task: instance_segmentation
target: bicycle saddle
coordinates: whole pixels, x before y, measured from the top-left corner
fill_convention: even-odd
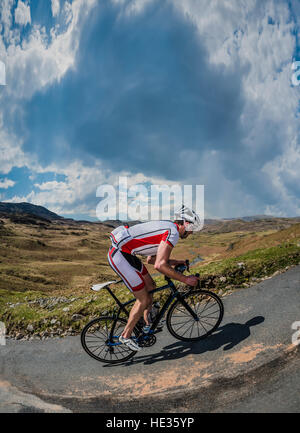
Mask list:
[[[114,284],[118,282],[117,280],[112,280],[114,281],[109,281],[104,283],[93,285],[91,288],[91,290],[99,292],[97,291],[99,291],[105,287],[111,284]]]

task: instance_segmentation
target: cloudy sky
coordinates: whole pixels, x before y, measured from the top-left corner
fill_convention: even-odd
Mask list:
[[[292,63],[300,57],[299,31],[300,17],[300,0],[294,0],[85,0],[0,0],[0,60],[6,65],[6,86],[0,86],[0,201],[25,201],[44,206],[67,217],[95,219],[98,200],[96,196],[97,187],[105,183],[116,184],[120,175],[127,175],[131,184],[205,184],[205,217],[231,217],[259,214],[286,216],[300,215],[300,159],[299,114],[300,87],[292,84]]]

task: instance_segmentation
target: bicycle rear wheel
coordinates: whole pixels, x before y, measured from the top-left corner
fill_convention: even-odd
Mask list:
[[[91,321],[84,327],[81,333],[81,343],[85,351],[92,357],[98,361],[106,363],[116,364],[117,363],[126,361],[135,355],[137,351],[133,351],[127,346],[119,342],[119,337],[122,333],[126,325],[127,321],[122,318],[117,318],[109,316],[102,316]],[[137,338],[138,334],[135,328],[134,333]]]
[[[217,329],[222,320],[224,312],[223,304],[220,298],[216,294],[209,291],[197,289],[199,290],[193,290],[184,295],[184,300],[197,316],[195,319],[182,303],[179,299],[173,304],[168,312],[166,321],[169,332],[176,338],[183,341],[197,341],[205,338]]]

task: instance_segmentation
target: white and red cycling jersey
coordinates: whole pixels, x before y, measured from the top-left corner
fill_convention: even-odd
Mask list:
[[[150,256],[156,255],[159,244],[163,241],[167,242],[170,246],[174,247],[177,243],[179,239],[179,228],[176,223],[169,221],[152,221],[138,224],[131,227],[123,226],[118,227],[111,232],[110,236],[112,244],[108,254],[108,259],[111,266],[116,273],[122,278],[124,282],[131,291],[136,291],[142,289],[145,285],[144,280],[142,276],[148,273],[146,268],[135,255]]]
[[[178,226],[176,223],[169,221],[151,221],[149,222],[137,224],[131,227],[125,226],[121,226],[112,231],[110,235],[112,241],[112,245],[124,252],[133,255],[142,255],[151,256],[156,255],[158,247],[161,241],[164,241],[174,247],[178,241],[179,237]]]

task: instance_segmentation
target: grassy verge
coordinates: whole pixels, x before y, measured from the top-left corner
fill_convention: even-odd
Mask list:
[[[201,277],[201,287],[213,289],[221,294],[237,289],[248,287],[256,282],[269,277],[286,270],[291,266],[300,264],[300,247],[296,243],[283,243],[273,247],[256,249],[239,256],[222,260],[218,262],[213,262],[207,265],[199,266],[193,269],[193,272],[199,272]]]
[[[75,296],[47,296],[45,292],[31,291],[23,292],[0,290],[0,316],[7,329],[7,335],[19,339],[24,338],[28,339],[37,338],[58,337],[77,334],[88,321],[104,313],[111,313],[114,309],[114,303],[107,292],[103,291],[98,294],[89,293]],[[210,289],[221,295],[226,295],[234,290],[248,287],[277,273],[282,272],[291,266],[300,264],[300,248],[296,239],[293,243],[287,242],[272,247],[253,250],[239,256],[196,266],[191,270],[192,274],[199,272],[201,279],[201,287]],[[128,300],[132,296],[123,286],[113,290],[122,301]],[[157,277],[156,281],[159,286],[164,283],[163,277]],[[168,293],[157,294],[157,299],[163,300]]]

